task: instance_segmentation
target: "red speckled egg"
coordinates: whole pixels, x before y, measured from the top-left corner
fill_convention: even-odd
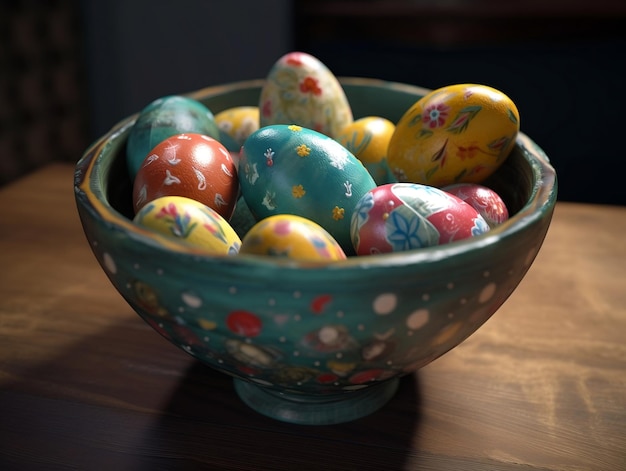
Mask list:
[[[351,218],[351,238],[357,255],[368,255],[403,251],[444,244],[489,232],[490,227],[475,209],[457,197],[440,189],[426,185],[410,183],[391,183],[376,187],[365,194],[358,202]]]
[[[456,196],[469,204],[481,214],[490,227],[494,227],[504,222],[508,219],[509,215],[507,207],[500,195],[490,188],[482,185],[471,183],[460,183],[443,187],[442,189]]]
[[[136,213],[148,202],[163,196],[183,196],[200,202],[213,209],[226,219],[230,219],[237,200],[239,187],[236,166],[229,151],[218,141],[204,134],[186,133],[176,135],[166,139],[155,146],[144,160],[135,178],[133,188],[133,204]]]

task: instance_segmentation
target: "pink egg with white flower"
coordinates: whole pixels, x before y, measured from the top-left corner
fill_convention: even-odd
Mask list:
[[[441,189],[456,196],[469,204],[478,211],[488,224],[492,228],[506,221],[509,217],[509,213],[506,204],[498,193],[492,189],[483,185],[471,183],[459,183],[446,186]]]
[[[370,255],[411,250],[445,244],[483,234],[489,231],[490,227],[480,214],[470,205],[454,195],[432,186],[412,183],[392,183],[379,186],[367,192],[359,201],[354,209],[351,221],[351,237],[357,255]]]

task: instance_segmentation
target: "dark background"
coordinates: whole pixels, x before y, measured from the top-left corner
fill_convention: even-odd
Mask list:
[[[0,3],[0,184],[5,184],[51,160],[76,161],[88,143],[118,121],[161,95],[181,93],[230,81],[264,77],[275,60],[289,50],[303,50],[316,56],[338,76],[374,77],[434,88],[454,83],[471,82],[494,86],[509,95],[519,107],[522,131],[532,137],[548,154],[559,175],[559,200],[625,205],[626,193],[622,180],[625,118],[626,1],[618,0],[521,0],[515,3],[496,0],[325,0],[215,1],[195,0],[161,1],[10,0]]]
[[[76,162],[89,143],[123,118],[138,111],[154,99],[169,94],[183,93],[231,81],[264,77],[276,59],[293,48],[293,15],[292,0],[226,0],[0,0],[0,186],[52,160]]]

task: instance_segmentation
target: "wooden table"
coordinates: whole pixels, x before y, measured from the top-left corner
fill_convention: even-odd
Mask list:
[[[490,321],[459,347],[403,381],[397,395],[381,410],[365,419],[334,426],[298,426],[275,421],[251,411],[235,395],[231,379],[197,362],[159,336],[129,308],[99,268],[82,232],[74,201],[71,165],[51,165],[0,190],[0,470],[26,469],[145,470],[169,469],[337,470],[626,470],[626,208],[559,203],[544,246],[522,284]]]

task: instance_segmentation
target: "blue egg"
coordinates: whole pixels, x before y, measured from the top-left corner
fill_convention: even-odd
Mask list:
[[[126,158],[129,175],[134,179],[143,161],[157,144],[174,135],[184,133],[200,133],[220,141],[220,133],[213,114],[207,107],[197,100],[182,96],[172,95],[155,100],[145,107],[140,113],[129,133],[126,149]]]
[[[254,216],[259,219],[278,214],[292,214],[301,216],[316,222],[332,235],[347,253],[353,251],[350,235],[350,224],[351,216],[358,201],[366,192],[376,187],[376,183],[361,162],[349,151],[336,141],[322,133],[296,125],[271,125],[262,128],[250,135],[243,144],[240,156],[238,173],[242,195]]]

